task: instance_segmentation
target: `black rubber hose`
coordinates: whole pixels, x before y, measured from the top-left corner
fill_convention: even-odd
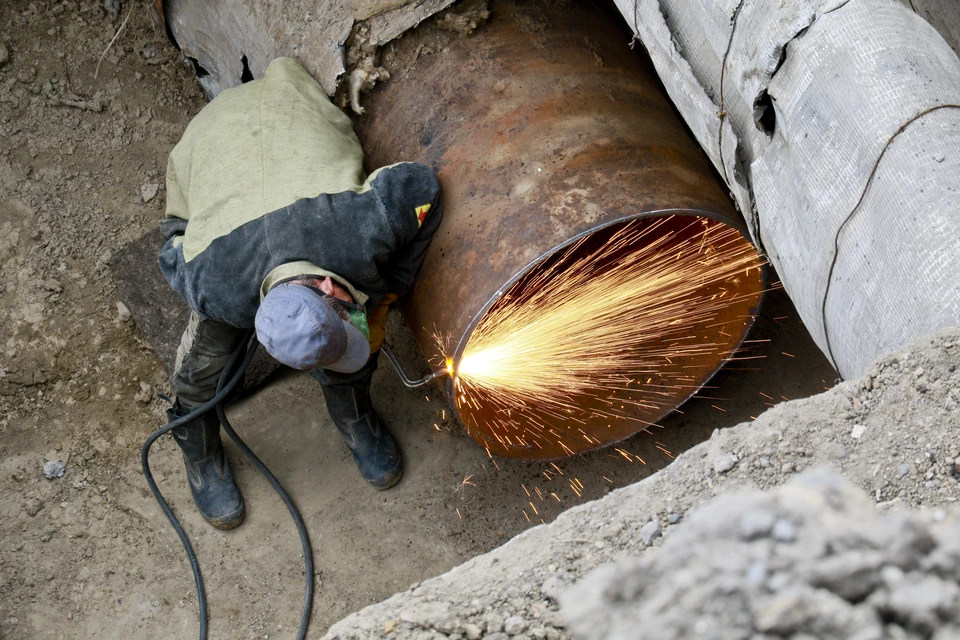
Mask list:
[[[304,640],[309,623],[312,609],[314,585],[314,565],[311,545],[305,525],[299,512],[286,490],[273,474],[240,437],[233,429],[225,414],[223,403],[215,405],[222,426],[228,435],[249,460],[263,475],[273,487],[285,505],[295,523],[302,545],[305,570],[305,589],[301,620],[299,625],[297,639]],[[224,386],[225,376],[221,376],[217,390],[218,396]],[[250,349],[251,352],[255,351],[259,343],[254,336]],[[237,372],[241,376],[246,367],[244,366]]]
[[[299,533],[303,550],[306,586],[302,614],[297,636],[298,640],[305,638],[312,610],[314,583],[314,566],[311,546],[303,520],[287,492],[275,477],[232,428],[223,411],[223,402],[230,394],[242,378],[259,344],[254,336],[248,349],[247,344],[253,334],[252,330],[240,343],[230,357],[221,375],[215,396],[195,410],[154,431],[143,444],[141,451],[141,461],[144,476],[155,498],[180,539],[187,554],[195,582],[198,598],[200,625],[200,640],[208,640],[208,613],[205,587],[196,555],[186,533],[159,490],[149,466],[149,450],[158,438],[172,430],[197,418],[215,408],[223,426],[228,435],[252,463],[267,479],[277,492],[293,518]],[[234,374],[230,373],[242,353],[244,358]]]

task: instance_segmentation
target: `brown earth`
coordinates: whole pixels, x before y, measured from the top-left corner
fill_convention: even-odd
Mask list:
[[[196,600],[183,551],[146,487],[139,465],[140,443],[165,420],[159,393],[170,392],[164,371],[117,298],[109,267],[111,254],[156,226],[163,212],[165,159],[190,119],[206,102],[189,66],[171,46],[146,3],[8,0],[0,5],[0,319],[4,337],[0,373],[0,638],[165,638],[197,635]],[[542,520],[548,523],[565,510],[646,477],[718,429],[759,415],[768,404],[811,395],[833,385],[834,374],[811,342],[782,292],[773,292],[754,334],[756,360],[742,361],[716,378],[708,398],[691,402],[651,434],[641,434],[621,446],[559,463],[560,477],[550,465],[493,461],[447,417],[437,390],[406,390],[384,363],[374,382],[375,403],[395,430],[407,457],[407,476],[397,488],[381,495],[364,486],[326,416],[318,390],[307,376],[283,374],[231,411],[237,428],[288,487],[303,511],[315,550],[318,582],[312,636],[351,612],[493,548]],[[250,466],[231,456],[249,507],[248,522],[228,534],[207,528],[191,505],[176,447],[164,437],[153,450],[153,470],[195,543],[206,578],[214,637],[292,637],[301,601],[302,573],[299,546],[284,508]],[[413,364],[418,356],[401,321],[395,317],[390,329],[400,357]],[[42,472],[45,460],[65,463],[65,475],[48,481]],[[98,60],[132,8],[131,18],[96,70]]]

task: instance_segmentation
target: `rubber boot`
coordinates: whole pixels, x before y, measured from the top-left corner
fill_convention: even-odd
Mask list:
[[[212,411],[172,430],[171,433],[182,451],[192,496],[202,516],[214,527],[226,530],[235,528],[242,523],[245,515],[244,501],[235,482],[220,439],[220,425],[216,413]],[[178,402],[166,412],[170,421],[177,419],[185,413]]]
[[[350,450],[364,480],[378,490],[385,490],[393,486],[400,480],[403,470],[402,460],[398,445],[373,408],[370,396],[371,375],[351,385],[321,385],[329,413],[337,428]]]

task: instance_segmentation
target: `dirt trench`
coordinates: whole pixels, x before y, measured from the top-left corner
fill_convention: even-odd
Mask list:
[[[148,434],[163,423],[169,384],[155,355],[119,303],[109,267],[113,253],[155,227],[163,212],[165,159],[193,115],[206,103],[193,69],[169,43],[146,3],[11,0],[0,4],[0,322],[5,337],[0,355],[0,638],[165,638],[197,635],[196,602],[185,556],[139,473],[139,447]],[[610,449],[552,465],[493,461],[448,418],[438,391],[408,391],[383,364],[374,381],[375,403],[397,434],[406,455],[407,476],[396,489],[380,495],[364,485],[325,415],[323,401],[309,376],[283,374],[230,411],[235,425],[293,493],[304,514],[316,554],[318,583],[312,636],[348,614],[490,550],[531,527],[648,476],[718,429],[755,417],[769,405],[817,393],[833,385],[834,374],[810,340],[782,292],[772,292],[754,333],[756,360],[739,362],[719,375],[705,393],[655,429]],[[213,637],[293,637],[303,579],[296,536],[283,508],[262,479],[228,447],[249,511],[249,521],[233,533],[210,530],[192,508],[177,448],[163,438],[150,458],[159,482],[193,539],[208,586]],[[400,318],[389,326],[400,356],[413,364],[417,355]],[[42,471],[46,462],[63,462],[65,475],[48,480]]]

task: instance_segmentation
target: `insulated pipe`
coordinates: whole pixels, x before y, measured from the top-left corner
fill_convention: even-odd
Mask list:
[[[844,379],[861,377],[876,358],[936,329],[960,324],[960,69],[957,0],[910,0],[907,4],[937,23],[950,43],[909,8],[893,0],[736,0],[615,0],[618,8],[649,54],[678,110],[727,183],[747,220],[753,240],[763,248],[813,339]]]
[[[590,2],[565,3],[561,10],[550,1],[493,1],[490,22],[471,37],[459,39],[439,54],[420,57],[408,75],[381,85],[366,100],[367,114],[356,127],[372,168],[403,160],[420,160],[436,169],[444,189],[444,217],[402,311],[420,347],[437,370],[451,357],[456,368],[477,325],[511,286],[541,269],[549,257],[585,236],[600,244],[628,220],[674,216],[680,221],[692,216],[739,230],[741,243],[747,231],[716,177],[669,104],[647,59],[625,46],[617,19]],[[492,454],[525,459],[559,458],[621,440],[651,425],[696,392],[740,345],[756,314],[763,286],[760,268],[747,272],[736,295],[715,323],[690,329],[723,346],[713,358],[691,357],[679,364],[690,374],[685,385],[673,385],[658,406],[634,409],[629,419],[614,419],[589,411],[569,421],[545,414],[536,419],[558,437],[546,442],[496,433],[492,406],[462,406],[451,378],[443,381],[452,407],[471,435]]]

